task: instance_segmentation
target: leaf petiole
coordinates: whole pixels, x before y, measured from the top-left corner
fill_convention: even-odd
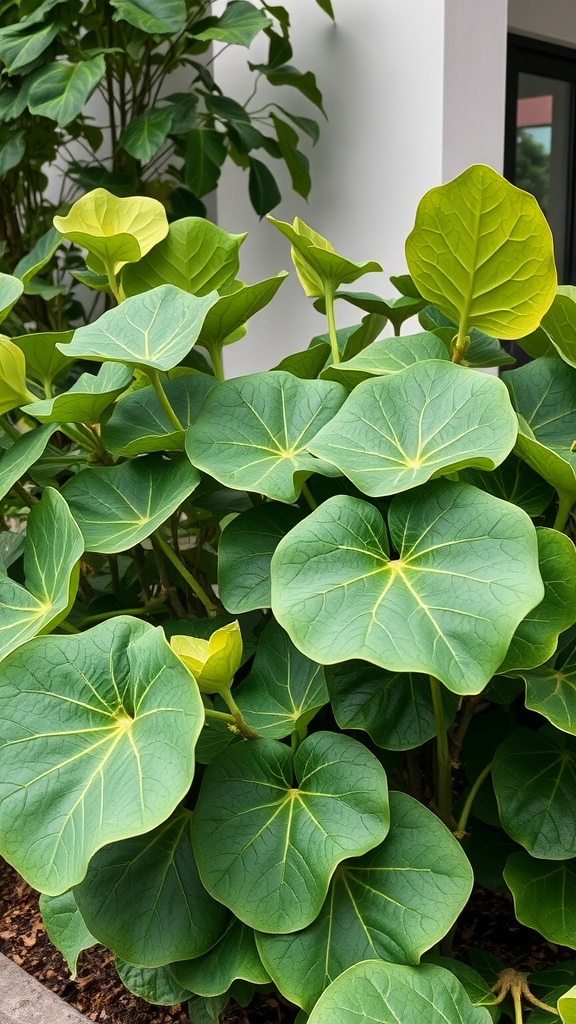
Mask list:
[[[152,367],[146,367],[145,371],[148,376],[157,396],[159,402],[169,421],[176,431],[184,431],[184,427],[178,418],[168,399],[161,382],[158,370]]]

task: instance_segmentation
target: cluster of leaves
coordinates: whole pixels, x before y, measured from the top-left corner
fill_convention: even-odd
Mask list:
[[[55,212],[84,190],[101,186],[120,196],[145,194],[162,200],[172,218],[206,214],[203,198],[216,188],[223,164],[228,158],[248,173],[249,193],[254,209],[263,216],[282,198],[268,159],[283,161],[295,191],[306,198],[311,186],[308,160],[300,145],[303,137],[316,143],[320,129],[316,120],[287,110],[282,102],[260,105],[257,98],[258,80],[295,89],[323,113],[322,96],[312,72],[302,73],[293,65],[289,15],[284,7],[261,0],[230,0],[219,16],[211,15],[209,0],[70,0],[0,0],[0,268],[12,271],[45,229],[47,247],[55,238],[50,226]],[[73,252],[48,274],[26,282],[23,317],[53,329],[83,318],[78,299],[68,295],[66,270],[74,270],[78,263]],[[249,65],[254,81],[254,93],[244,102],[224,94],[218,84],[211,47],[249,47],[259,35],[267,38],[267,62]],[[332,0],[315,0],[324,11],[333,18]],[[61,181],[60,194],[54,198],[54,177]],[[180,68],[179,91],[174,91],[174,77]]]
[[[423,198],[406,247],[410,274],[395,278],[396,299],[346,289],[379,264],[351,262],[302,222],[271,221],[288,239],[302,288],[327,317],[328,332],[272,370],[225,381],[222,350],[242,337],[247,321],[272,299],[285,274],[249,286],[238,280],[240,237],[193,216],[168,223],[163,206],[151,197],[120,199],[101,189],[82,197],[55,229],[88,253],[82,279],[118,303],[75,333],[24,334],[0,339],[0,490],[5,529],[0,534],[0,851],[38,891],[48,932],[74,968],[80,951],[98,941],[115,952],[119,974],[130,990],[160,1005],[187,1000],[195,1024],[215,1021],[231,997],[246,1005],[257,990],[275,987],[311,1023],[487,1024],[503,1013],[538,1024],[553,1014],[574,1021],[575,962],[529,978],[472,949],[469,964],[437,954],[477,884],[513,893],[518,919],[554,943],[576,949],[576,558],[570,517],[576,493],[576,289],[557,288],[550,233],[535,200],[478,165]],[[476,368],[512,363],[498,339],[518,339],[536,359],[499,379]],[[22,291],[22,280],[0,276],[0,310],[5,318]],[[336,302],[350,302],[365,314],[355,328],[336,328]],[[403,323],[418,313],[423,331],[401,335]]]

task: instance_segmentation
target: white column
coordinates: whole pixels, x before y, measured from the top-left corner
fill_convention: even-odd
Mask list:
[[[385,273],[364,279],[358,287],[387,296],[395,294],[387,276],[405,271],[404,240],[412,226],[417,202],[424,192],[452,176],[473,160],[500,167],[503,148],[506,0],[373,0],[334,0],[337,22],[334,27],[312,0],[283,0],[291,14],[295,64],[302,70],[314,69],[324,94],[329,121],[322,123],[320,141],[312,153],[312,191],[308,205],[292,193],[284,175],[279,176],[283,200],[273,215],[291,221],[297,214],[330,239],[338,251],[354,260],[378,259]],[[313,335],[325,331],[324,319],[312,310],[293,273],[270,308],[253,319],[247,337],[226,352],[227,372],[236,375],[274,366],[286,353],[305,348]],[[250,231],[242,252],[241,274],[249,283],[291,267],[288,244],[267,222],[259,222],[248,204],[246,178],[239,169],[225,165],[218,193],[218,221],[227,231]],[[242,97],[243,55],[229,51],[219,61],[218,79],[225,93]],[[308,115],[311,109],[292,91],[269,89],[265,95]],[[341,303],[336,307],[340,325],[358,321],[358,313]]]

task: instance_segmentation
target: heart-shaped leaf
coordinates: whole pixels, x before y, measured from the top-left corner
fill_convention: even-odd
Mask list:
[[[576,370],[559,359],[552,357],[543,357],[504,375],[504,381],[509,390],[512,403],[520,416],[520,428],[516,448],[516,453],[560,493],[564,493],[576,500],[576,454],[570,450],[576,436]]]
[[[105,411],[130,384],[133,374],[131,368],[111,362],[102,365],[97,375],[83,373],[68,391],[53,398],[35,402],[23,407],[23,411],[33,416],[42,423],[78,422],[85,423],[97,423]]]
[[[297,498],[305,479],[313,472],[333,472],[308,453],[307,446],[318,430],[334,416],[346,397],[345,388],[333,382],[300,380],[283,371],[269,371],[227,381],[214,388],[207,397],[196,421],[187,431],[186,448],[191,463],[227,486],[237,489],[255,491],[277,500],[292,504]]]
[[[43,453],[52,433],[56,430],[56,425],[48,425],[24,434],[8,448],[0,458],[0,498],[4,497],[16,482],[30,469]]]
[[[194,31],[195,38],[203,40],[212,40],[234,45],[249,46],[257,35],[264,29],[272,24],[272,20],[266,17],[264,12],[245,0],[230,0],[220,17],[211,17],[199,22]]]
[[[559,729],[572,735],[576,735],[576,652],[573,645],[568,645],[568,647],[560,651],[553,663],[530,671],[519,672],[526,684],[526,707],[544,716]]]
[[[557,282],[550,228],[535,198],[512,185],[491,168],[474,164],[453,180],[429,191],[419,203],[414,228],[406,241],[406,256],[410,273],[421,294],[460,325],[463,335],[475,327],[496,338],[511,339],[521,338],[535,329],[554,298]]]
[[[14,269],[14,276],[21,279],[25,287],[48,263],[59,247],[61,242],[61,234],[52,226],[48,231],[41,235],[30,251],[19,261]]]
[[[61,351],[56,348],[57,343],[65,346],[70,342],[73,336],[73,331],[61,332],[35,333],[14,337],[9,340],[23,352],[25,358],[27,375],[40,384],[50,387],[53,381],[61,372],[72,364],[73,360],[65,355],[65,348]]]
[[[140,968],[116,958],[115,964],[117,972],[123,984],[130,992],[138,997],[156,1005],[172,1006],[186,1001],[193,994],[180,985],[177,979],[172,965],[168,965],[158,968]]]
[[[372,293],[363,292],[357,293],[342,291],[338,291],[334,297],[343,299],[368,313],[375,314],[386,317],[392,323],[395,335],[399,335],[402,324],[420,311],[426,304],[426,300],[419,296],[401,296],[385,300]]]
[[[396,338],[383,338],[375,341],[352,358],[324,369],[321,374],[322,379],[336,380],[351,390],[359,383],[372,377],[395,375],[406,367],[421,361],[431,359],[449,361],[449,354],[443,342],[434,335],[428,332]]]
[[[116,9],[115,20],[123,20],[143,32],[150,34],[167,34],[176,35],[184,31],[186,27],[186,7],[185,0],[164,0],[160,10],[155,0],[111,0],[111,6]]]
[[[369,850],[386,836],[389,821],[386,776],[377,759],[358,742],[343,735],[319,732],[306,738],[294,755],[288,746],[275,740],[262,739],[234,745],[207,767],[192,824],[192,842],[201,878],[208,891],[247,924],[264,931],[282,932],[307,926],[318,914],[324,901],[331,875],[342,859]]]
[[[86,877],[74,891],[79,910],[93,935],[122,959],[140,967],[151,968],[202,955],[218,941],[225,927],[226,910],[210,897],[200,882],[190,843],[190,812],[180,807],[169,819],[150,832],[108,845],[99,851],[92,860]]]
[[[141,388],[124,396],[116,406],[111,416],[101,429],[103,443],[109,452],[130,457],[157,451],[184,451],[184,431],[196,418],[206,395],[217,383],[216,379],[207,374],[195,373],[181,376],[163,383],[163,388],[170,404],[184,430],[176,431],[159,402],[156,392],[152,387]]]
[[[376,745],[389,750],[407,750],[420,746],[436,735],[436,728],[430,682],[427,676],[410,673],[392,673],[360,661],[349,661],[337,666],[329,673],[331,702],[336,721],[341,729],[360,729],[366,731]],[[447,726],[454,719],[458,702],[457,696],[443,687],[442,698]]]
[[[272,556],[280,540],[301,518],[300,510],[285,505],[268,502],[264,505],[246,510],[226,525],[220,539],[218,551],[218,580],[220,597],[225,608],[234,615],[270,606],[271,600],[270,565]]]
[[[160,201],[147,197],[118,197],[102,188],[98,188],[82,196],[73,206],[66,217],[54,217],[54,226],[64,237],[88,250],[89,254],[97,259],[91,269],[102,274],[107,267],[115,274],[125,263],[138,261],[168,233],[168,223],[165,210]]]
[[[17,277],[1,273],[0,276],[0,323],[4,320],[10,311],[23,293],[24,287],[23,282]]]
[[[504,500],[517,505],[534,518],[542,514],[551,503],[554,493],[553,488],[519,458],[511,454],[499,467],[489,472],[471,468],[459,471],[459,481],[467,482]]]
[[[576,808],[574,802],[576,775],[576,748],[570,740],[563,745],[564,734],[548,735],[546,731],[534,732],[523,727],[513,731],[496,752],[492,774],[502,825],[511,837],[526,848],[534,857],[551,860],[565,860],[576,856]]]
[[[556,648],[559,634],[566,630],[576,622],[576,550],[570,538],[556,530],[539,528],[537,532],[540,570],[545,589],[544,600],[530,612],[517,628],[506,656],[498,671],[504,673],[522,669],[531,669],[541,665],[551,657]]]
[[[48,937],[62,954],[67,962],[73,979],[77,977],[77,963],[80,953],[96,944],[96,940],[89,931],[78,909],[73,891],[71,890],[59,896],[41,896],[39,903],[43,921]]]
[[[187,292],[197,295],[205,295],[213,291],[220,291],[233,281],[239,269],[239,249],[247,235],[229,234],[203,218],[187,216],[172,223],[165,238],[136,264],[127,266],[122,273],[122,286],[126,295],[131,296],[157,287],[164,284],[172,284]]]
[[[118,145],[136,159],[147,164],[164,143],[171,129],[174,115],[173,109],[167,107],[162,108],[152,108],[137,117],[133,118],[121,134]]]
[[[326,287],[334,293],[341,284],[352,283],[367,273],[382,272],[382,267],[374,261],[361,263],[351,261],[337,254],[330,242],[309,227],[297,216],[292,225],[269,216],[269,220],[291,243],[292,258],[301,284],[306,294],[311,297],[324,297]]]
[[[4,661],[0,708],[3,725],[0,752],[0,852],[37,890],[57,896],[83,880],[91,857],[105,845],[149,831],[167,819],[189,789],[194,771],[194,746],[204,719],[201,698],[186,669],[171,651],[161,630],[123,615],[79,635],[36,638]]]
[[[576,289],[573,285],[559,286],[556,295],[552,304],[542,319],[541,328],[563,360],[572,366],[576,368]]]
[[[392,671],[431,673],[457,693],[475,693],[482,690],[501,663],[520,620],[543,598],[544,591],[538,567],[536,532],[525,512],[465,484],[435,482],[413,493],[394,497],[389,510],[389,532],[399,557],[390,557],[384,521],[375,507],[355,498],[340,496],[329,499],[281,540],[272,559],[272,609],[296,645],[309,657],[326,665],[358,657]]]
[[[235,333],[253,316],[270,303],[287,276],[285,271],[275,277],[250,285],[244,285],[229,294],[221,295],[206,317],[198,342],[210,351],[214,348],[220,348],[228,339],[232,340]]]
[[[501,1006],[494,1003],[495,997],[488,983],[479,972],[466,963],[451,958],[430,953],[425,956],[425,962],[444,968],[452,973],[462,985],[471,1001],[476,1006],[487,1006],[493,1021],[498,1021],[501,1016]]]
[[[358,489],[372,496],[391,494],[418,486],[435,476],[456,471],[467,466],[493,470],[511,452],[517,437],[517,421],[503,384],[495,377],[473,373],[450,362],[427,360],[407,367],[398,373],[363,382],[354,391],[340,410],[307,445],[310,453],[334,465],[352,481]]]
[[[207,953],[201,957],[175,965],[176,976],[181,983],[197,994],[208,997],[224,994],[236,980],[244,980],[256,984],[265,984],[269,982],[269,976],[262,963],[257,949],[253,930],[236,919],[232,919],[220,941]]]
[[[309,1024],[350,1024],[425,1024],[490,1024],[491,1019],[488,1009],[472,1003],[463,987],[453,974],[443,968],[428,964],[415,968],[369,959],[352,967],[334,981],[318,1001],[309,1018]]]
[[[54,489],[46,487],[41,501],[31,510],[28,520],[24,560],[26,588],[6,576],[0,576],[0,659],[37,634],[54,628],[64,618],[75,597],[78,584],[78,562],[84,550],[82,536],[63,497]]]
[[[2,383],[2,389],[0,395],[0,415],[25,404],[35,397],[26,388],[26,370],[25,357],[18,347],[11,342],[8,338],[0,337],[0,379]]]
[[[251,672],[234,692],[235,699],[247,723],[260,735],[275,739],[281,739],[290,735],[297,729],[299,723],[305,728],[315,715],[329,700],[323,667],[308,659],[294,647],[284,630],[272,620],[261,635]]]
[[[94,323],[78,328],[70,344],[56,346],[66,355],[74,358],[108,360],[166,371],[176,367],[195,344],[207,313],[217,300],[217,293],[213,292],[203,297],[192,296],[171,285],[163,285],[144,294],[128,299],[118,307],[108,310]]]
[[[28,108],[32,114],[48,118],[59,126],[66,126],[78,116],[106,73],[106,62],[103,54],[98,54],[90,59],[75,63],[67,60],[58,60],[39,68],[30,82],[28,93]]]
[[[126,550],[149,536],[171,515],[194,490],[201,477],[185,458],[164,459],[158,455],[151,455],[109,467],[91,467],[73,477],[63,488],[63,492],[84,538],[86,550],[109,554]]]
[[[576,949],[576,861],[545,861],[531,857],[528,853],[523,851],[512,854],[509,858],[504,873],[505,880],[513,895],[516,917],[519,922],[538,932],[550,942]]]
[[[295,934],[257,935],[257,942],[264,964],[281,992],[309,1012],[327,985],[345,970],[360,961],[378,957],[400,963],[417,964],[421,956],[447,933],[468,899],[473,881],[472,870],[460,846],[440,820],[414,799],[404,794],[392,792],[390,796],[391,825],[389,834],[381,845],[360,858],[346,861],[339,866],[332,881],[328,897],[317,919],[304,930]]]

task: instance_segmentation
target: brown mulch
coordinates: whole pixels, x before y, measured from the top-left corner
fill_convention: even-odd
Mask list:
[[[191,1024],[184,1006],[164,1007],[153,1006],[129,993],[122,984],[115,970],[113,956],[100,945],[80,954],[77,978],[72,982],[67,963],[47,938],[38,907],[38,894],[27,885],[10,866],[0,860],[0,951],[79,1011],[98,1024]],[[280,1004],[275,997],[264,995],[247,1011],[236,1005],[231,1006],[222,1019],[224,1024],[289,1024],[294,1018],[293,1012]]]
[[[93,1021],[104,1024],[189,1024],[189,1019],[184,1006],[157,1007],[133,996],[124,988],[115,971],[113,956],[100,945],[80,955],[78,977],[72,982],[66,962],[47,938],[38,908],[38,896],[9,865],[0,860],[0,951]],[[529,972],[537,971],[574,956],[573,951],[548,943],[535,932],[519,924],[515,919],[512,900],[508,894],[497,894],[477,888],[460,919],[454,937],[452,955],[466,960],[466,950],[471,947],[483,949],[499,957],[506,966]],[[247,1011],[233,1004],[222,1019],[225,1024],[291,1024],[295,1013],[283,1005],[273,996],[261,995]]]

